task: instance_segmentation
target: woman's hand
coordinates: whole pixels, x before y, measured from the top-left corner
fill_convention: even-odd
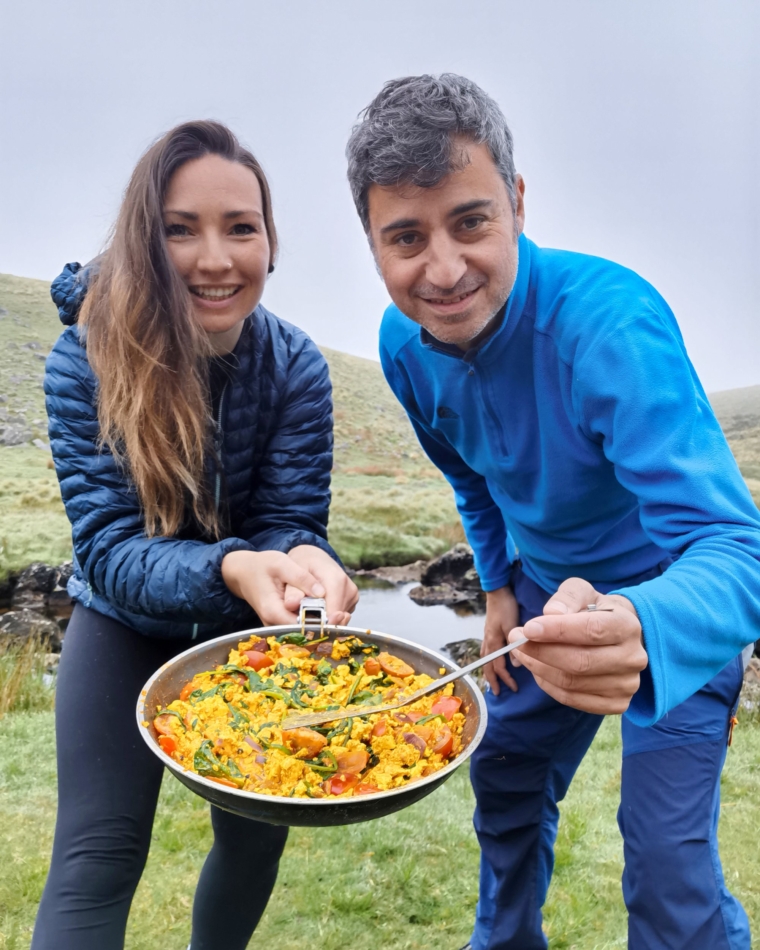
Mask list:
[[[304,569],[322,585],[325,591],[324,595],[326,602],[327,622],[336,625],[347,625],[358,601],[360,592],[341,567],[324,550],[312,545],[300,545],[290,550],[287,555]],[[295,584],[286,592],[285,604],[288,609],[297,611],[300,600],[304,595],[311,596],[299,584]]]
[[[222,577],[229,590],[235,595],[248,602],[265,626],[298,623],[297,604],[292,608],[292,599],[286,603],[286,589],[296,588],[307,596],[322,597],[326,596],[326,588],[315,575],[289,555],[275,551],[254,552],[250,551],[236,551],[228,554],[223,558],[221,566]]]
[[[510,587],[503,587],[486,594],[487,603],[484,636],[481,649],[481,656],[485,656],[506,645],[509,632],[519,625],[519,608],[515,597]],[[499,695],[500,689],[499,680],[515,693],[518,689],[517,684],[508,671],[505,656],[501,656],[484,667],[484,675],[494,694]]]

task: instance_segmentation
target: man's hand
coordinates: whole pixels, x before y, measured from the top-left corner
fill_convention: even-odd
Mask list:
[[[510,654],[514,663],[524,665],[533,673],[537,683],[548,694],[563,704],[596,714],[620,714],[625,712],[639,687],[640,673],[647,665],[647,655],[642,642],[642,628],[634,607],[628,599],[619,595],[601,595],[588,582],[578,578],[571,578],[564,582],[544,607],[544,616],[530,621],[521,629],[513,630],[509,638],[512,642],[524,635],[532,641]],[[589,604],[614,608],[612,612],[590,612],[585,609]]]
[[[321,597],[325,596],[325,588],[315,576],[286,554],[275,551],[254,552],[250,551],[236,551],[228,554],[223,558],[221,566],[222,577],[229,590],[235,595],[248,602],[265,626],[297,623],[296,613],[285,604],[286,588],[296,587],[308,596]]]
[[[506,645],[509,632],[519,624],[519,608],[511,588],[503,587],[486,594],[487,603],[484,636],[481,649],[481,657],[493,652]],[[517,684],[507,670],[506,656],[501,656],[484,667],[484,675],[495,695],[499,695],[500,690],[499,679],[515,693],[518,689]]]
[[[289,550],[288,556],[317,579],[325,591],[324,595],[326,603],[327,623],[337,625],[347,625],[358,602],[359,592],[357,587],[340,566],[324,550],[312,545],[301,545]],[[286,591],[285,604],[287,608],[297,612],[299,603],[304,595],[295,585]]]

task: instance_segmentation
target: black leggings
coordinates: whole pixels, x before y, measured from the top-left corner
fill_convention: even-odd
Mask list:
[[[56,698],[56,722],[59,801],[52,860],[35,927],[31,950],[122,950],[130,905],[146,861],[163,768],[139,734],[134,713],[139,692],[151,674],[170,658],[191,646],[189,642],[152,639],[78,604],[67,629],[59,668]],[[214,843],[203,867],[195,897],[192,918],[192,950],[244,950],[269,900],[287,835],[287,829],[238,817],[211,807]]]

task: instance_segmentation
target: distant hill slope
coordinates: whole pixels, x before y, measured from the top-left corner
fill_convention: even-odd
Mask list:
[[[379,363],[324,348],[333,381],[335,409],[335,468],[329,538],[349,566],[369,566],[404,563],[440,553],[463,536],[448,484],[423,457],[409,422],[384,381]],[[60,561],[70,555],[69,526],[61,505],[49,452],[28,445],[33,438],[46,443],[47,431],[42,384],[45,358],[62,329],[46,282],[0,274],[0,438],[25,444],[0,446],[0,573],[26,565],[32,560]]]
[[[386,384],[379,363],[323,347],[333,382],[335,410],[335,470],[330,539],[346,562],[354,566],[400,563],[436,554],[463,537],[448,485],[423,455],[408,420]],[[29,446],[29,439],[47,440],[42,381],[45,357],[62,330],[45,281],[0,275],[0,439],[9,432],[27,445],[0,446],[0,570],[27,564],[31,559],[62,560],[70,550],[69,533],[47,452]],[[760,385],[713,394],[710,399],[756,500],[760,500]]]

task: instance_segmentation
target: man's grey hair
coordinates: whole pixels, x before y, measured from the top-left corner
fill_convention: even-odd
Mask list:
[[[444,73],[438,77],[427,75],[413,76],[389,81],[365,110],[354,127],[347,146],[348,178],[357,210],[365,230],[369,232],[368,193],[371,185],[391,186],[407,182],[422,187],[436,186],[446,175],[463,167],[462,155],[453,145],[454,137],[460,136],[477,144],[485,143],[507,188],[513,210],[516,206],[513,139],[502,111],[493,99],[471,80],[453,73]]]

